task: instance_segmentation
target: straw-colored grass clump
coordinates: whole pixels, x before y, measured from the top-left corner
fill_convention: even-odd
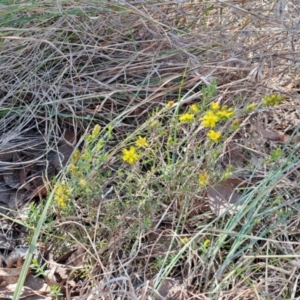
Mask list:
[[[59,292],[74,299],[159,299],[158,293],[168,300],[167,294],[176,294],[177,299],[295,299],[300,295],[297,287],[298,217],[298,116],[296,97],[298,64],[294,56],[299,42],[289,38],[293,33],[287,15],[292,16],[297,7],[290,2],[282,9],[275,2],[243,1],[238,4],[232,1],[164,2],[150,3],[98,1],[68,2],[35,1],[25,4],[4,6],[0,13],[1,37],[0,58],[1,144],[3,148],[24,145],[24,136],[28,133],[42,137],[44,146],[25,153],[30,159],[23,161],[13,158],[14,169],[26,169],[33,164],[41,166],[43,182],[48,189],[47,197],[30,205],[29,214],[35,218],[21,218],[21,222],[29,231],[28,241],[40,241],[47,245],[56,262],[67,265],[68,282],[53,284],[52,295]],[[62,169],[49,170],[57,149],[69,159]],[[71,154],[67,155],[60,143],[66,132],[71,132],[74,136]],[[213,208],[215,204],[230,206],[233,196],[238,200],[233,211],[222,214]],[[62,262],[61,257],[71,250],[80,253],[75,264]],[[7,163],[2,169],[2,177],[10,167]],[[280,20],[286,17],[284,29]]]

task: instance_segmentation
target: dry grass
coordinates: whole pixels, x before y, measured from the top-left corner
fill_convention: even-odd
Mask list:
[[[80,272],[72,273],[65,284],[65,299],[160,299],[159,292],[167,299],[166,292],[171,290],[175,299],[294,299],[300,296],[298,285],[299,270],[295,266],[299,248],[298,144],[299,110],[299,43],[298,39],[300,6],[296,1],[210,1],[147,3],[137,2],[123,3],[100,1],[61,2],[43,1],[12,5],[1,4],[0,21],[0,55],[1,147],[21,141],[26,134],[40,133],[46,141],[46,152],[50,152],[65,130],[73,129],[81,140],[80,147],[87,156],[80,161],[79,170],[88,182],[89,189],[79,187],[79,178],[69,173],[65,179],[72,188],[72,202],[66,211],[60,212],[55,202],[48,214],[55,220],[47,220],[40,238],[58,258],[71,249],[81,248]],[[230,168],[231,176],[247,181],[242,208],[237,214],[216,216],[211,212],[206,190],[198,184],[199,172],[208,172],[214,185]],[[194,102],[206,110],[212,101],[234,108],[241,126],[231,131],[232,120],[227,120],[220,128],[223,138],[221,143],[211,144],[200,121],[182,125],[177,118]],[[147,137],[150,147],[141,154],[144,160],[131,168],[120,160],[122,149],[129,147],[139,135]],[[261,106],[261,99],[271,93],[284,94],[286,99],[276,107]],[[100,147],[86,135],[97,123],[103,128],[99,138],[104,144]],[[284,141],[270,139],[261,128],[271,131],[278,130],[283,134],[296,137]],[[207,92],[214,79],[218,82],[216,94]],[[244,112],[248,104],[258,104],[253,112]],[[176,102],[172,108],[166,109],[165,104],[172,100]],[[151,127],[156,120],[159,125]]]

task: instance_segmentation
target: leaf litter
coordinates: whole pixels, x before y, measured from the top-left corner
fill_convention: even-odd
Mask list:
[[[245,181],[233,178],[229,178],[226,180],[221,181],[214,185],[207,188],[207,192],[208,202],[210,207],[212,211],[215,215],[219,216],[227,212],[231,214],[239,210],[242,204],[241,198],[241,194],[237,193],[237,189],[245,185]]]
[[[26,209],[27,204],[35,198],[39,198],[47,195],[48,183],[47,178],[51,179],[55,175],[65,166],[71,155],[76,144],[75,135],[74,131],[67,131],[57,144],[57,151],[49,149],[50,142],[46,142],[45,138],[38,134],[20,137],[16,140],[10,140],[9,143],[2,145],[0,157],[0,164],[3,169],[3,173],[0,177],[1,207],[1,213],[19,218],[27,218]],[[10,299],[14,292],[14,288],[18,281],[19,275],[22,268],[22,260],[28,249],[22,247],[25,236],[20,227],[13,224],[6,229],[3,227],[6,221],[0,220],[1,225],[3,229],[1,234],[0,249],[5,253],[11,251],[8,256],[2,256],[2,268],[0,268],[0,299]],[[44,279],[38,278],[34,278],[32,274],[28,274],[25,283],[21,298],[19,299],[52,299],[46,296],[50,293],[49,287],[51,284]],[[52,140],[54,147],[56,143]]]
[[[22,267],[24,258],[29,248],[17,248],[12,251],[8,257],[1,256],[2,260],[0,271],[0,299],[11,299],[15,289],[15,286],[18,282]],[[29,268],[23,288],[23,291],[20,299],[32,300],[37,299],[52,299],[47,296],[50,291],[49,285],[46,284],[44,279],[40,278],[36,278],[31,274],[31,270]]]

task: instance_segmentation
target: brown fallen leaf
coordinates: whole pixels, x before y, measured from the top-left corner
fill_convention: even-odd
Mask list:
[[[166,252],[170,249],[175,250],[177,245],[177,243],[176,242],[172,242],[173,238],[172,234],[166,230],[162,230],[158,229],[156,230],[148,233],[147,235],[147,239],[148,245],[151,245],[151,253],[158,256],[159,255]]]
[[[14,152],[13,155],[13,162],[17,163],[18,162],[22,162],[22,159],[21,152]]]
[[[56,153],[52,159],[51,163],[55,166],[55,168],[59,171],[65,166],[69,159],[74,149],[74,146],[76,142],[76,137],[74,132],[72,131],[69,131],[65,132],[64,136],[60,141],[58,145],[58,152]]]
[[[15,248],[17,244],[16,243],[15,239],[9,238],[10,237],[6,234],[4,234],[0,233],[0,249],[9,250],[11,250]],[[2,265],[2,261],[0,264],[0,268]],[[0,256],[0,261],[1,259],[1,254]]]
[[[22,292],[19,298],[21,300],[49,300],[54,299],[48,296],[47,296],[50,292],[51,291],[49,286],[45,283],[43,279],[38,278],[34,278],[32,274],[28,274],[25,280],[24,285],[22,289]],[[12,299],[13,294],[15,289],[16,289],[17,282],[15,283],[11,283],[4,287],[0,287],[0,300]]]
[[[12,189],[4,185],[0,186],[0,191],[1,197],[0,202],[0,206],[8,207],[10,200],[10,198],[16,193]],[[1,209],[0,211],[2,212]]]
[[[3,162],[10,162],[13,158],[13,154],[14,153],[10,152],[1,151],[0,154],[0,161]]]
[[[63,141],[74,147],[77,141],[75,132],[71,130],[69,130],[64,132]]]
[[[287,135],[285,135],[276,131],[270,131],[263,128],[262,127],[259,123],[259,119],[257,118],[256,122],[255,127],[256,132],[264,139],[271,141],[275,141],[284,143],[288,141],[290,137]]]
[[[74,267],[79,268],[84,266],[86,259],[87,252],[86,251],[83,247],[79,247],[78,249],[72,250],[57,258],[56,263],[59,264],[64,264],[69,267]]]
[[[66,266],[61,264],[55,263],[53,253],[49,253],[47,268],[45,272],[45,282],[46,282],[48,286],[59,286],[62,293],[66,293],[66,283],[68,280],[71,272],[71,268],[69,268]]]
[[[19,187],[20,185],[20,174],[19,176],[20,170],[14,169],[10,169],[12,170],[5,170],[5,172],[3,174],[4,182],[10,187],[15,189]]]
[[[8,204],[8,207],[13,210],[17,210],[21,208],[27,200],[29,200],[32,193],[33,192],[28,191],[24,189],[13,190],[14,193],[12,193]]]
[[[13,160],[14,152],[15,154],[17,150],[18,151],[13,143],[8,142],[6,143],[1,144],[0,157],[0,161],[3,162],[11,162]]]
[[[244,164],[248,162],[247,158],[243,155],[239,149],[237,144],[233,143],[229,143],[227,146],[226,152],[227,154],[229,165],[231,165],[237,168],[243,168]]]
[[[12,267],[16,264],[17,267],[22,267],[24,258],[26,254],[28,251],[28,247],[17,247],[19,248],[15,248],[5,259],[5,263],[6,261],[7,268],[14,268]]]
[[[187,293],[186,293],[177,281],[171,278],[168,278],[164,279],[158,291],[159,295],[155,296],[155,300],[183,300],[188,299]]]
[[[236,192],[236,187],[241,187],[245,182],[238,179],[230,178],[220,182],[213,186],[207,187],[207,194],[209,201],[209,205],[213,213],[218,216],[224,213],[227,209],[232,208],[236,209],[237,207],[236,203],[241,199],[241,195]],[[234,212],[230,209],[230,213]]]
[[[19,276],[21,272],[22,267],[17,267],[19,268],[0,268],[0,286],[4,286],[9,284],[13,284],[17,282],[19,278]]]
[[[48,265],[47,264],[48,269],[46,278],[46,282],[50,285],[56,284],[57,285],[63,285],[69,279],[71,271],[75,268],[80,269],[84,267],[86,255],[86,250],[80,246],[78,249],[71,250],[58,258],[54,261],[54,255],[49,252]]]
[[[28,274],[24,283],[24,286],[33,290],[38,293],[38,292],[43,293],[49,293],[50,291],[50,287],[46,284],[44,280],[40,278],[36,278],[31,274]]]
[[[14,292],[18,283],[18,281],[22,268],[24,262],[24,258],[28,250],[28,246],[23,248],[16,248],[12,251],[8,257],[2,257],[7,267],[5,268],[0,268],[0,299],[11,299]],[[31,270],[29,267],[27,274],[24,284],[22,288],[22,292],[19,299],[29,300],[46,299],[52,299],[47,297],[50,291],[50,287],[46,284],[44,279],[32,277]],[[43,244],[38,245],[42,248]],[[40,251],[37,247],[36,251]]]

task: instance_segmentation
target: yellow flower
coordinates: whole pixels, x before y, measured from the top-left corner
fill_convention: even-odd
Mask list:
[[[84,152],[81,157],[83,157],[81,158],[85,161],[89,161],[91,158],[91,153],[88,152],[90,151],[84,151]]]
[[[184,237],[180,240],[182,244],[185,244],[189,242],[189,238],[188,237]]]
[[[104,144],[104,140],[101,139],[99,140],[98,141],[95,148],[96,148],[97,153],[98,152],[103,148]]]
[[[207,240],[204,241],[203,246],[204,248],[208,248],[210,246],[211,242],[208,238]]]
[[[219,132],[213,131],[215,130],[211,130],[207,133],[207,137],[211,139],[211,140],[215,142],[219,140],[221,136],[221,133]]]
[[[209,181],[209,177],[207,173],[200,173],[199,178],[199,183],[201,187],[203,187],[207,185]]]
[[[70,172],[71,170],[72,175],[76,175],[78,172],[78,167],[73,164],[70,164],[69,166]]]
[[[197,114],[201,111],[200,110],[196,104],[192,104],[189,109],[192,113]]]
[[[57,188],[55,192],[54,197],[55,200],[61,208],[66,208],[66,202],[68,199],[70,195],[70,189],[65,183],[61,183]]]
[[[233,131],[234,130],[238,130],[236,129],[240,128],[240,124],[238,119],[235,119],[232,123],[231,127]]]
[[[220,118],[227,119],[231,118],[235,115],[235,111],[232,108],[228,109],[226,107],[222,107],[222,109],[221,110],[217,112],[217,114]]]
[[[157,120],[155,120],[150,124],[150,128],[151,126],[152,128],[158,126],[159,125],[159,121]]]
[[[146,137],[143,137],[139,136],[136,141],[135,143],[137,147],[141,148],[145,148],[149,146],[148,142],[147,141]]]
[[[87,185],[87,181],[84,179],[80,179],[79,182],[79,184],[81,188],[85,188]]]
[[[174,143],[174,139],[172,137],[168,137],[167,142],[168,147],[169,146],[173,144]]]
[[[234,170],[234,169],[231,165],[229,166],[222,172],[221,176],[221,180],[226,180],[231,177],[232,177],[232,174]]]
[[[189,113],[186,113],[184,114],[179,117],[179,121],[182,122],[189,122],[194,120],[194,115]]]
[[[175,102],[174,101],[170,101],[166,104],[166,108],[169,108],[173,106]]]
[[[96,124],[92,132],[92,138],[95,139],[98,137],[99,133],[100,133],[101,127],[99,124]]]
[[[216,111],[220,109],[220,105],[218,103],[212,102],[211,105],[211,109]]]
[[[274,106],[280,104],[280,102],[282,102],[285,98],[285,96],[283,95],[272,94],[268,95],[262,99],[263,105],[266,106]]]
[[[276,160],[280,158],[282,156],[283,152],[281,148],[278,148],[276,149],[272,152],[270,156],[271,160]]]
[[[79,159],[81,155],[80,151],[77,149],[73,152],[73,154],[71,160],[71,161],[74,165]]]
[[[245,107],[245,111],[249,112],[254,110],[256,108],[256,104],[255,103],[251,103],[253,104],[250,104]]]
[[[122,151],[123,155],[122,157],[123,161],[128,163],[131,164],[135,163],[139,159],[139,155],[136,152],[136,148],[133,146],[132,146],[128,149],[123,149]]]
[[[203,121],[202,124],[204,127],[214,128],[215,127],[217,122],[219,121],[219,117],[212,111],[208,111],[203,117]]]

